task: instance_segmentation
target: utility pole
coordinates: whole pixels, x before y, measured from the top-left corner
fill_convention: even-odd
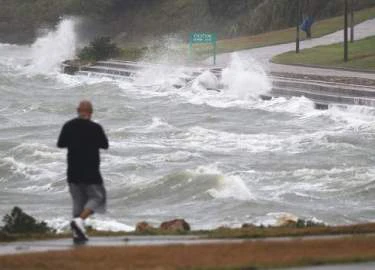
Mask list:
[[[296,53],[298,54],[300,51],[300,19],[301,9],[300,0],[296,0],[297,2],[297,8],[296,31]]]
[[[344,23],[344,61],[347,62],[348,62],[349,58],[348,60],[348,0],[345,0],[345,6]]]
[[[354,5],[355,1],[353,0],[351,0],[351,5],[350,9],[351,17],[351,32],[350,37],[351,43],[354,43],[354,27],[355,23],[354,12]]]

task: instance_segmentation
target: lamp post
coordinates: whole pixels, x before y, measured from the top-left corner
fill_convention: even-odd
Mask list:
[[[345,6],[344,23],[344,61],[347,62],[348,62],[348,0],[345,0]]]
[[[351,22],[350,20],[351,28],[351,33],[350,37],[351,43],[354,43],[354,26],[355,22],[354,15],[354,2],[356,1],[352,0],[351,1],[350,11],[351,17]]]
[[[296,53],[298,54],[300,51],[300,17],[301,11],[300,0],[296,0],[297,2],[297,8],[296,31]]]

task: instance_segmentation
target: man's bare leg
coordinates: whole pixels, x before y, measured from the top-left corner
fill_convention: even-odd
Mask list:
[[[86,208],[81,212],[80,217],[83,221],[84,220],[88,218],[89,216],[93,214],[93,211],[90,209]]]

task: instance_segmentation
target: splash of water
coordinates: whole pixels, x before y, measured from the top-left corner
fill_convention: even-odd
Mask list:
[[[30,73],[40,73],[45,74],[59,72],[61,63],[65,60],[74,58],[76,51],[76,40],[77,40],[75,28],[78,19],[70,18],[66,18],[61,21],[55,30],[48,32],[46,35],[39,37],[31,47],[31,62],[27,69]]]
[[[160,38],[161,39],[154,40],[148,44],[148,49],[144,56],[142,57],[142,61],[148,63],[152,62],[153,63],[157,63],[167,65],[184,65],[186,62],[186,52],[183,46],[185,40],[176,35],[168,35]]]
[[[246,62],[239,57],[235,52],[232,56],[231,62],[228,67],[223,70],[222,75],[222,83],[227,93],[230,94],[237,95],[241,99],[251,99],[258,98],[262,94],[266,93],[272,89],[272,85],[265,72],[259,63],[257,63],[253,58]]]

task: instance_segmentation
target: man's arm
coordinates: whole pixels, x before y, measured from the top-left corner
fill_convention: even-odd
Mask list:
[[[57,147],[61,148],[65,148],[68,147],[68,134],[66,125],[64,125],[60,133],[57,144]]]
[[[98,136],[99,134],[98,141],[98,147],[102,149],[108,149],[109,147],[108,139],[102,127],[100,125],[99,127],[99,132]]]

